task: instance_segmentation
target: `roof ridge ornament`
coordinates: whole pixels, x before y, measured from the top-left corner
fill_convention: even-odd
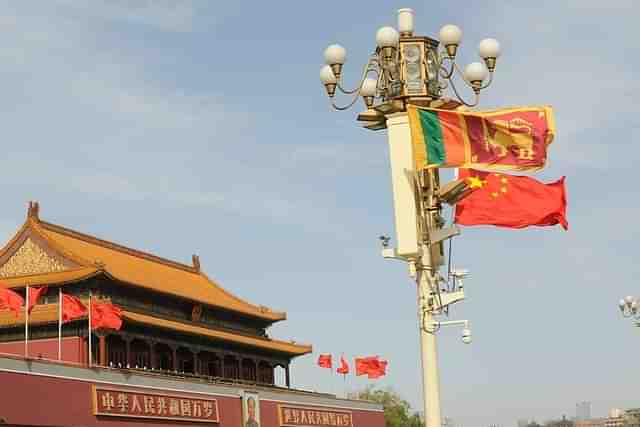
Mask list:
[[[192,256],[192,261],[193,267],[198,273],[201,271],[200,260],[198,255],[194,254]]]
[[[39,221],[39,203],[36,201],[30,201],[29,200],[28,207],[27,217],[36,221]]]

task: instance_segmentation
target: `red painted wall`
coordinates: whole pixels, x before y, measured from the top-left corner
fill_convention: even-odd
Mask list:
[[[97,427],[125,427],[129,426],[162,427],[169,425],[193,425],[193,423],[179,423],[163,421],[140,419],[131,419],[111,417],[95,417],[92,412],[92,394],[91,383],[79,381],[4,372],[0,372],[0,417],[4,417],[8,423],[38,425]],[[218,405],[221,416],[220,427],[241,427],[241,399],[218,397]],[[11,390],[10,394],[5,392]]]
[[[382,412],[352,411],[353,421],[354,427],[384,427],[384,416]],[[278,402],[260,400],[260,415],[263,427],[275,427],[279,426],[278,413]],[[326,407],[315,407],[312,405],[285,404],[289,406],[299,406],[307,408],[315,408],[319,410],[326,410]],[[340,409],[335,409],[339,411],[345,411]]]
[[[196,425],[191,423],[138,419],[131,419],[111,417],[97,417],[92,414],[92,383],[73,380],[4,372],[0,372],[0,416],[6,419],[7,423],[16,424],[59,426],[108,427],[141,427],[166,427],[170,425]],[[223,427],[242,427],[242,407],[240,398],[217,397],[221,422],[216,426]],[[354,427],[384,427],[384,418],[382,412],[353,411]],[[261,400],[260,404],[262,427],[278,427],[276,402]],[[167,394],[176,395],[175,391]]]
[[[62,360],[74,363],[86,363],[85,349],[84,340],[79,337],[67,337],[62,339]],[[29,341],[29,357],[36,359],[38,358],[54,360],[58,360],[58,339],[33,340]],[[0,353],[15,355],[20,356],[24,356],[24,340],[18,342],[0,343]]]

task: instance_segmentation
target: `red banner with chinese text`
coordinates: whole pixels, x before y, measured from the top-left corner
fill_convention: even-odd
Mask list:
[[[352,413],[348,411],[333,410],[291,406],[287,405],[279,405],[278,409],[279,415],[280,426],[285,427],[294,427],[298,426],[311,427],[353,427]]]
[[[217,400],[150,393],[108,388],[102,388],[93,386],[94,415],[103,416],[111,416],[141,418],[148,418],[185,421],[207,422],[218,423],[219,419]]]

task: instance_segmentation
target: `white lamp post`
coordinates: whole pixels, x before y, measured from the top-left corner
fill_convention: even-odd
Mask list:
[[[388,247],[389,238],[382,236],[384,257],[407,261],[410,275],[416,281],[417,289],[426,426],[441,427],[440,403],[436,343],[436,334],[442,326],[463,326],[463,343],[471,343],[469,324],[467,320],[439,321],[438,317],[449,310],[450,305],[464,299],[462,280],[469,274],[463,270],[450,270],[443,276],[439,271],[444,262],[443,243],[461,232],[456,226],[443,227],[445,222],[441,214],[442,203],[454,204],[468,194],[468,188],[462,180],[440,185],[438,170],[414,171],[414,161],[411,146],[411,135],[406,109],[407,105],[447,109],[477,105],[480,92],[491,84],[500,50],[499,43],[494,39],[484,39],[479,46],[479,54],[483,61],[467,65],[462,72],[455,59],[462,37],[462,31],[456,25],[445,25],[439,32],[440,41],[427,37],[414,35],[414,15],[412,9],[399,9],[398,14],[398,27],[381,27],[376,34],[376,47],[364,67],[361,79],[353,90],[344,89],[341,77],[347,54],[340,45],[331,45],[325,51],[325,65],[319,74],[333,107],[338,110],[350,108],[361,95],[367,109],[357,117],[364,127],[371,130],[387,129],[390,157],[396,236],[396,248]],[[456,88],[456,80],[469,87],[474,97],[472,102],[465,101]],[[353,99],[342,107],[335,103],[336,93],[352,95]],[[454,99],[442,96],[447,88],[453,89]]]

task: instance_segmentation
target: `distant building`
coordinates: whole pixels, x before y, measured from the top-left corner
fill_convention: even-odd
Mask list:
[[[556,420],[552,420],[545,423],[545,427],[574,427],[574,423],[572,420],[568,420],[563,414],[562,419]]]
[[[591,419],[591,402],[587,401],[581,401],[583,402],[578,402],[576,405],[576,421],[582,421]]]
[[[625,421],[625,427],[640,427],[640,408],[632,408],[634,409],[629,409],[625,411],[624,415]]]
[[[609,410],[609,416],[605,419],[604,423],[604,427],[624,427],[625,423],[624,412],[622,409],[617,408],[613,408]]]
[[[529,423],[529,420],[525,419],[518,419],[517,422],[517,427],[527,427]]]
[[[604,427],[606,418],[591,418],[593,419],[580,420],[575,422],[575,427]]]

